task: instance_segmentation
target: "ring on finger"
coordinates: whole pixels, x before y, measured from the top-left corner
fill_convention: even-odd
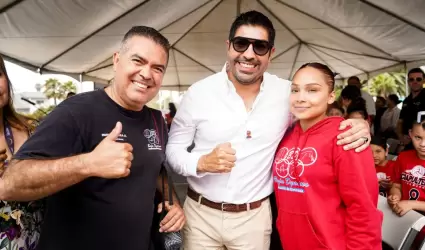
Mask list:
[[[362,137],[360,138],[364,140],[364,143],[363,144],[367,143],[369,140],[369,138],[367,137]]]

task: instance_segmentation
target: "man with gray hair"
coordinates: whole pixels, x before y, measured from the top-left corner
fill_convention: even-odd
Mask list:
[[[47,197],[47,211],[42,229],[38,250],[84,250],[99,249],[142,250],[149,249],[155,190],[162,191],[160,172],[166,171],[161,167],[165,157],[165,145],[167,141],[167,129],[161,113],[145,105],[159,92],[168,61],[169,41],[152,27],[138,26],[129,30],[124,37],[120,50],[113,55],[114,75],[114,82],[105,89],[81,94],[65,100],[49,114],[37,129],[33,136],[21,147],[0,180],[0,200],[11,200],[26,201]],[[167,216],[160,222],[161,232],[171,232],[180,230],[186,221],[181,207],[176,203],[172,206],[166,203]]]

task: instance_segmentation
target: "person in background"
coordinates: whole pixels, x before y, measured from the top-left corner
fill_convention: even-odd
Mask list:
[[[0,246],[10,246],[10,249],[25,249],[23,250],[35,249],[39,240],[44,211],[44,201],[19,202],[2,200],[0,203]],[[14,155],[21,147],[33,132],[37,123],[33,120],[18,114],[14,108],[12,99],[13,93],[13,88],[5,67],[4,59],[0,56],[0,127],[0,176],[2,176],[10,161]]]
[[[381,118],[380,129],[380,135],[386,138],[392,138],[397,139],[398,137],[396,131],[399,118],[400,114],[400,109],[396,106],[401,102],[396,94],[392,94],[388,96],[387,101],[387,108],[384,112]]]
[[[408,84],[411,92],[407,98],[403,101],[403,105],[400,114],[399,120],[397,126],[397,131],[399,139],[401,143],[405,150],[413,149],[413,144],[411,143],[411,139],[409,135],[409,130],[416,119],[416,114],[420,111],[425,110],[425,90],[422,88],[425,83],[425,74],[421,68],[414,68],[408,71]]]
[[[68,92],[67,96],[66,97],[67,100],[69,98],[76,95],[76,93],[74,92]]]
[[[351,85],[347,85],[341,92],[341,96],[343,107],[345,108],[346,112],[346,118],[350,119],[363,119],[369,122],[370,122],[368,113],[367,111],[366,102],[361,96],[361,94],[360,89],[355,86]]]
[[[333,72],[325,65],[318,63],[309,63],[303,65],[295,74],[291,85],[290,104],[291,112],[298,120],[294,127],[283,137],[276,152],[273,167],[273,178],[278,210],[277,226],[280,236],[283,249],[288,250],[321,249],[376,250],[381,249],[381,237],[382,213],[377,209],[378,191],[372,153],[370,148],[360,153],[345,150],[336,144],[339,125],[343,117],[326,117],[327,104],[333,103],[335,97],[334,86],[335,82]]]
[[[349,105],[357,100],[362,99],[363,99],[364,103],[365,101],[361,96],[361,91],[357,87],[350,85],[348,85],[342,90],[340,95],[342,107],[345,109],[343,110],[347,110]]]
[[[336,100],[335,102],[330,105],[329,105],[327,113],[328,116],[334,116],[345,117],[345,112],[343,108],[337,104]]]
[[[368,115],[364,99],[360,98],[359,98],[355,100],[348,106],[347,110],[346,114],[347,112],[346,118],[349,119],[363,119],[367,121],[369,121],[368,119]]]
[[[361,91],[361,96],[366,102],[367,113],[369,114],[369,118],[372,125],[374,121],[376,115],[375,102],[373,98],[368,92],[361,90],[362,85],[360,79],[356,76],[352,76],[347,80],[348,85],[355,86]]]
[[[168,104],[169,108],[169,114],[168,112],[165,116],[168,129],[169,131],[171,126],[171,125],[175,115],[177,111],[176,107],[174,103],[171,102]]]
[[[388,146],[385,139],[378,136],[373,136],[371,142],[371,147],[373,154],[379,187],[380,195],[386,197],[389,192],[392,185],[392,182],[395,178],[395,161],[391,161],[387,159],[388,155]]]
[[[380,131],[380,126],[381,128],[380,122],[381,124],[381,118],[387,107],[386,108],[387,103],[385,98],[381,96],[377,96],[376,99],[375,104],[376,114],[375,118],[373,122],[373,129],[374,135],[378,135],[378,134]]]
[[[415,210],[425,214],[425,132],[425,111],[423,111],[418,113],[417,118],[409,132],[414,149],[404,151],[399,154],[395,164],[396,176],[388,198],[388,202],[394,212],[401,216],[402,216],[411,210]]]

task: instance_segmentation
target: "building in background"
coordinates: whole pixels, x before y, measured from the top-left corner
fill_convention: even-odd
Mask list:
[[[30,114],[37,110],[39,108],[43,107],[47,107],[54,104],[52,100],[47,99],[43,93],[41,92],[20,92],[22,93],[18,93],[14,94],[13,99],[15,110],[19,113],[26,114]],[[24,99],[28,100],[33,103],[36,105],[33,105],[26,101]]]

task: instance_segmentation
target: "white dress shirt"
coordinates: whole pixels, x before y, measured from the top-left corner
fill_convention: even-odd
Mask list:
[[[174,171],[186,177],[191,188],[209,200],[235,204],[242,204],[260,200],[273,192],[272,173],[271,169],[276,149],[288,126],[289,120],[289,105],[290,81],[284,80],[265,72],[262,84],[251,111],[247,112],[242,98],[237,94],[233,84],[229,80],[224,68],[223,71],[206,78],[192,85],[185,94],[174,117],[166,150],[167,159]],[[229,141],[236,152],[236,161],[235,166],[230,173],[217,174],[209,173],[197,174],[197,164],[200,157],[211,152],[217,145]],[[187,148],[194,142],[195,146],[191,153],[187,152]],[[251,131],[251,139],[247,138],[247,130]]]

